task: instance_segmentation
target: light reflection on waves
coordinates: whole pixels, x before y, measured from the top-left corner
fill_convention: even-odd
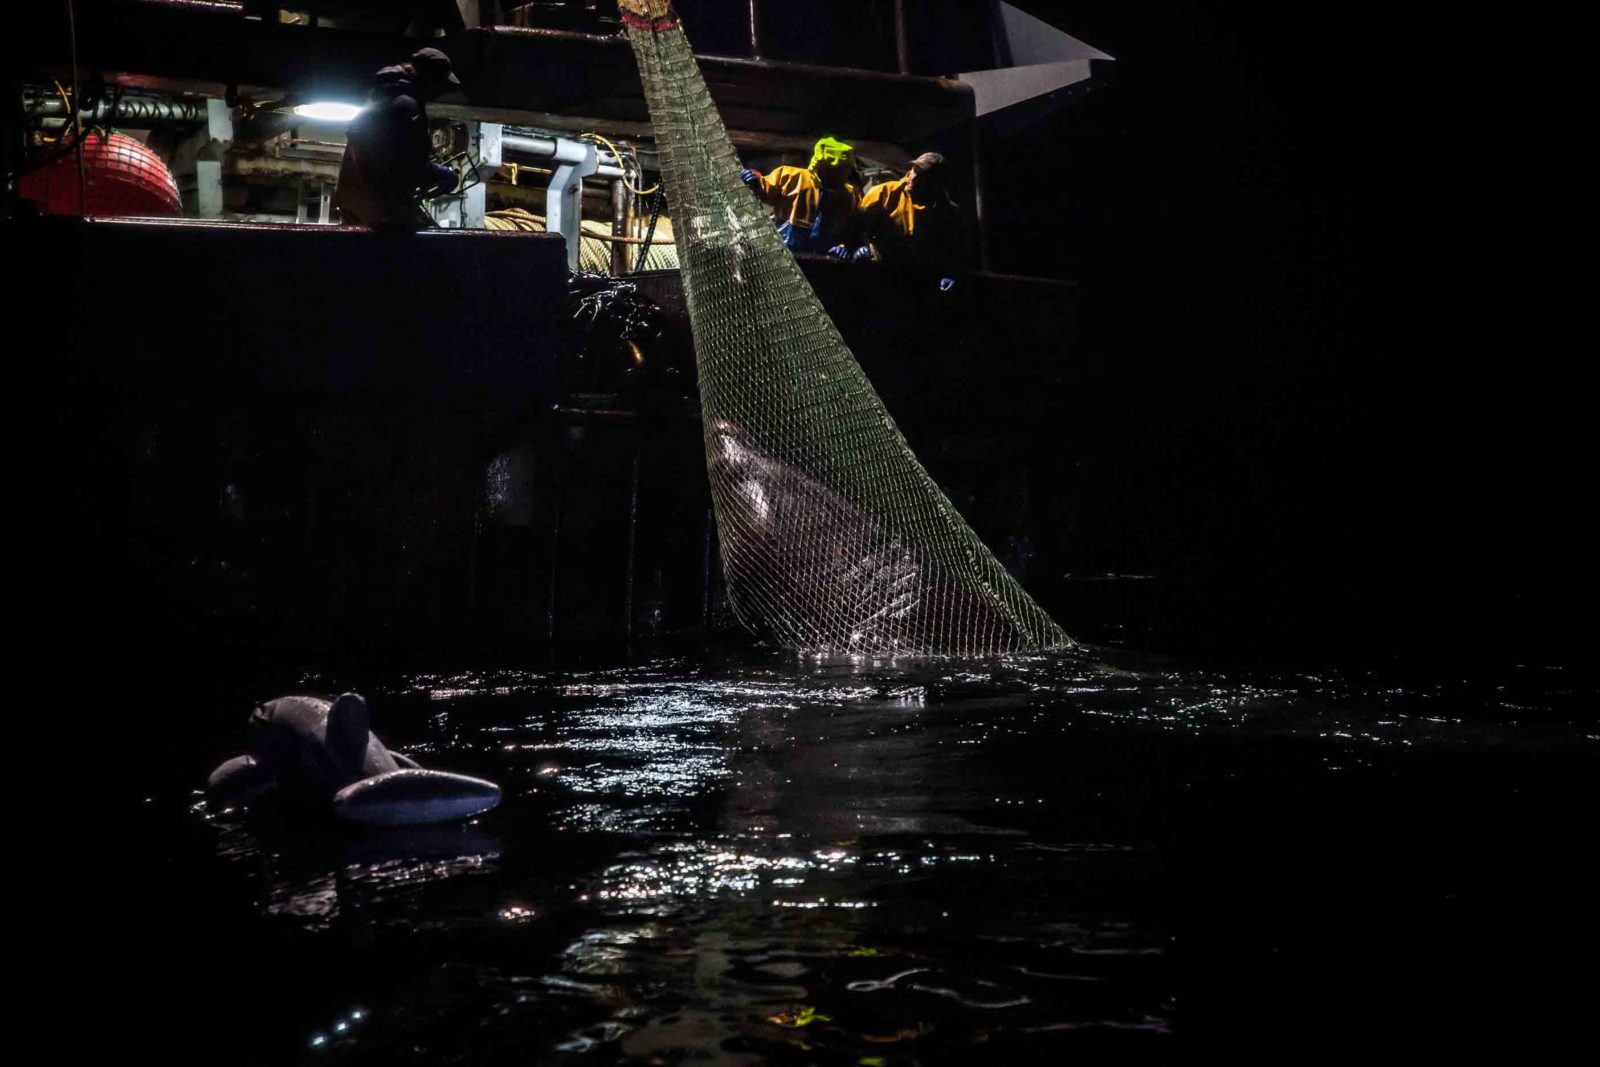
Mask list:
[[[1059,744],[1058,730],[1072,722],[1175,733],[1306,737],[1338,753],[1474,740],[1456,716],[1438,714],[1439,695],[1422,688],[1398,691],[1323,676],[1230,677],[1220,673],[1098,662],[1080,654],[960,668],[785,663],[693,678],[643,669],[573,676],[507,675],[416,687],[447,707],[462,693],[514,691],[537,706],[525,721],[500,727],[543,759],[561,763],[553,778],[571,801],[555,813],[568,829],[631,833],[635,846],[575,887],[598,924],[570,943],[550,987],[590,997],[609,1018],[572,1031],[558,1049],[632,1048],[660,1023],[648,989],[696,987],[716,1040],[744,1029],[750,1016],[789,1017],[798,1005],[819,1002],[837,1014],[859,997],[905,1001],[904,1013],[934,1020],[953,1008],[993,1016],[1017,1033],[1050,1034],[1090,1029],[1164,1035],[1171,1027],[1165,932],[1099,913],[1068,922],[1049,908],[1052,886],[1072,887],[1073,865],[1137,857],[1128,841],[1071,841],[1054,834],[1002,841],[952,836],[929,813],[953,805],[964,815],[951,825],[970,830],[975,809],[1044,803],[1035,797],[977,797],[956,770],[921,785],[898,769],[953,757],[996,743]],[[730,833],[659,835],[649,812],[721,793],[721,819]],[[968,875],[986,868],[1017,884],[1017,914],[947,915],[940,905],[981,895],[988,882]],[[867,835],[841,845],[837,823],[800,817],[791,794],[808,784],[835,813],[868,807]],[[855,960],[865,931],[899,927],[929,931]],[[902,825],[926,837],[894,849],[873,847],[878,832]],[[989,781],[987,788],[1025,790],[1027,782]],[[853,745],[863,766],[839,767]],[[652,921],[614,931],[605,923]]]
[[[462,699],[512,695],[547,703],[570,744],[616,753],[671,743],[670,730],[729,724],[730,717],[743,713],[926,708],[981,730],[990,711],[997,727],[1030,730],[1063,716],[1194,734],[1217,732],[1302,737],[1351,746],[1405,747],[1493,742],[1540,743],[1555,738],[1592,745],[1600,736],[1594,729],[1594,695],[1552,684],[1549,672],[1530,667],[1491,687],[1450,680],[1394,685],[1358,672],[1227,672],[1191,668],[1117,650],[1082,648],[957,666],[935,662],[892,663],[771,656],[766,662],[709,672],[673,659],[617,670],[574,673],[506,672],[413,677],[403,689],[446,703]]]
[[[684,796],[697,793],[727,775],[726,747],[718,739],[719,730],[733,721],[737,709],[730,703],[719,703],[688,694],[651,691],[622,695],[621,705],[572,713],[561,726],[565,749],[574,753],[599,755],[603,759],[561,769],[556,777],[578,794],[619,794],[635,797]]]
[[[869,747],[869,762],[1048,734],[1066,721],[1099,721],[1165,731],[1304,737],[1327,745],[1330,771],[1360,763],[1362,751],[1552,738],[1592,746],[1600,735],[1557,714],[1526,726],[1474,720],[1451,682],[1400,686],[1326,672],[1232,676],[1090,649],[969,665],[886,664],[783,658],[722,671],[707,671],[677,659],[589,672],[496,672],[414,676],[397,688],[433,702],[435,730],[495,741],[492,758],[533,755],[568,799],[552,815],[567,830],[645,833],[660,829],[662,815],[719,789],[748,799],[755,785],[736,782],[735,750],[778,751],[838,738]],[[594,889],[598,899],[656,901],[754,888],[805,872],[805,856],[729,854],[724,843],[710,843],[703,854],[657,857],[608,872]],[[446,842],[432,858],[330,857],[305,875],[269,874],[270,911],[312,917],[334,912],[325,884],[330,869],[345,870],[344,883],[370,888],[378,899],[494,864],[497,848],[457,848]],[[836,801],[874,806],[857,829],[939,829],[928,814],[946,798],[893,794],[901,784],[879,765],[833,773],[835,766],[805,768],[828,786],[853,785]],[[217,853],[237,860],[255,860],[260,845],[254,835],[225,821],[218,826]],[[1507,694],[1503,684],[1484,698],[1495,709],[1542,710],[1538,693]],[[450,749],[432,737],[410,746],[419,752]],[[759,796],[743,813],[757,819],[771,802]],[[1571,697],[1544,673],[1534,672],[1549,692]],[[1026,797],[995,797],[995,805],[1043,803]],[[1089,847],[1034,840],[1027,848]],[[793,899],[780,907],[820,906],[819,900]],[[916,741],[912,749],[884,745],[902,736]],[[517,708],[522,721],[503,719],[504,705]]]
[[[343,906],[353,897],[365,905],[382,902],[392,904],[405,895],[428,885],[461,875],[479,873],[492,866],[497,857],[493,855],[461,855],[447,859],[422,861],[397,859],[384,862],[354,864],[334,872],[276,879],[269,886],[263,909],[267,914],[293,917],[314,925],[326,924],[337,918]]]
[[[858,999],[869,1013],[937,1019],[948,1005],[1016,1026],[1092,1026],[1102,1022],[1165,1032],[1163,994],[1135,995],[1138,1011],[1122,1006],[1129,993],[1113,983],[1133,966],[1142,974],[1166,955],[1169,938],[1158,929],[1100,915],[1042,925],[1036,919],[1037,891],[1019,888],[1034,879],[1050,880],[1084,857],[1126,854],[1126,848],[1091,844],[1036,851],[1013,841],[918,841],[896,848],[834,846],[807,850],[785,847],[793,838],[747,834],[669,843],[603,870],[586,895],[613,921],[651,920],[618,932],[592,931],[566,950],[568,971],[604,974],[614,980],[658,981],[674,953],[661,947],[678,941],[677,955],[715,961],[720,1006],[733,1018],[794,1016],[794,1004],[821,1003],[831,1019],[842,1020]],[[1023,900],[974,905],[995,875],[1002,874]],[[866,1036],[847,1036],[850,1041],[891,1041],[870,1027]],[[744,933],[729,943],[709,937],[707,930]],[[696,939],[692,953],[680,948],[686,930]],[[885,909],[882,921],[861,925],[877,909]],[[898,947],[870,945],[877,938],[890,938]],[[923,929],[908,942],[899,929]],[[1122,991],[1107,997],[1093,991],[1100,987]]]
[[[502,852],[499,837],[470,824],[393,828],[380,834],[350,834],[326,825],[281,824],[272,819],[251,821],[236,813],[213,817],[195,808],[215,829],[218,855],[242,867],[254,868],[261,887],[261,909],[264,914],[295,919],[309,929],[333,924],[350,903],[380,910],[378,917],[409,924],[415,917],[415,910],[429,906],[417,896],[455,878],[494,872]]]
[[[679,660],[590,672],[501,672],[411,676],[391,689],[422,725],[395,734],[442,766],[463,760],[506,785],[507,804],[483,822],[488,843],[365,855],[216,822],[216,852],[255,869],[263,910],[314,932],[341,922],[368,924],[428,943],[463,965],[380,996],[349,989],[384,1018],[362,1040],[393,1032],[397,1059],[440,1038],[421,1023],[441,988],[465,1004],[461,1017],[524,1060],[584,1051],[647,1060],[697,1052],[716,1059],[728,1041],[768,1042],[799,1058],[798,1041],[822,1050],[810,1059],[918,1056],[925,1042],[989,1035],[1125,1031],[1134,1042],[1171,1029],[1176,952],[1168,928],[1168,887],[1143,776],[1173,775],[1158,788],[1182,802],[1207,764],[1186,754],[1229,752],[1225,769],[1277,774],[1349,766],[1359,758],[1528,737],[1596,735],[1542,709],[1549,722],[1480,716],[1450,684],[1399,687],[1329,674],[1230,674],[1093,651],[979,664],[880,665],[783,659],[709,670]],[[1489,693],[1485,707],[1543,708],[1536,694]],[[789,1027],[808,1007],[827,1019]],[[1284,737],[1293,745],[1233,745]]]
[[[652,1010],[653,988],[678,988],[691,981],[698,994],[696,1011],[707,1023],[690,1045],[709,1041],[712,1049],[734,1032],[771,1039],[778,1025],[814,1010],[818,1023],[807,1038],[859,1049],[917,1039],[937,1029],[962,1026],[948,1014],[954,1008],[988,1018],[984,1025],[1010,1027],[1018,1033],[1099,1026],[1166,1032],[1170,1006],[1159,994],[1130,1004],[1112,979],[1117,972],[1094,973],[1092,960],[1072,974],[994,960],[993,953],[944,959],[932,944],[921,950],[860,949],[850,916],[822,916],[802,926],[725,921],[716,925],[661,921],[632,926],[605,927],[585,933],[562,950],[561,971],[538,980],[563,996],[587,997],[611,1015],[610,1040],[659,1029],[681,1013],[675,1003],[663,1016],[659,1005]],[[594,1024],[573,1033],[576,1041],[594,1034]]]

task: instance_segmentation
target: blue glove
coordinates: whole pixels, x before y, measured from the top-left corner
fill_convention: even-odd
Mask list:
[[[740,175],[741,180],[747,185],[755,185],[759,182],[760,175],[752,169],[746,168],[741,170]]]
[[[944,277],[939,280],[939,290],[942,292],[949,292],[955,287],[955,280],[950,277]]]
[[[848,261],[852,256],[852,252],[847,246],[840,244],[829,248],[827,254],[833,257]]]
[[[852,257],[854,261],[859,262],[872,261],[875,257],[873,249],[870,245],[864,245],[857,248],[854,252]]]

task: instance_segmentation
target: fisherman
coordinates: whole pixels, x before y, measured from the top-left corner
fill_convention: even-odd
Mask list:
[[[780,236],[792,251],[848,256],[856,243],[858,216],[857,190],[851,182],[855,169],[854,147],[831,137],[822,137],[816,144],[808,167],[778,166],[765,175],[751,169],[741,170],[741,178],[760,200],[772,207]]]
[[[959,249],[959,212],[947,193],[947,162],[941,154],[929,151],[915,158],[903,178],[878,185],[868,191],[861,204],[861,235],[871,253],[857,256],[895,263],[909,263],[945,271],[954,265]]]
[[[379,69],[366,106],[350,123],[335,199],[344,220],[373,229],[411,231],[432,227],[435,223],[418,202],[421,195],[454,192],[460,181],[454,168],[434,160],[425,102],[459,83],[446,54],[430,46],[416,51],[407,62]]]

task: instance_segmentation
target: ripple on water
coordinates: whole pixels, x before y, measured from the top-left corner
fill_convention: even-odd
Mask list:
[[[281,963],[330,930],[350,934],[338,979],[286,993],[329,1055],[487,1062],[603,1052],[646,1059],[798,1057],[838,1062],[1043,1057],[1090,1032],[1126,1055],[1183,1028],[1175,998],[1184,980],[1173,924],[1187,920],[1185,882],[1206,873],[1173,840],[1224,840],[1208,808],[1238,817],[1234,794],[1301,803],[1308,782],[1403,771],[1418,753],[1594,750],[1591,696],[1531,671],[1500,687],[1454,681],[1399,685],[1325,671],[1235,674],[1086,650],[973,665],[822,662],[774,657],[724,669],[674,659],[610,671],[425,674],[395,680],[373,703],[397,709],[385,736],[434,763],[501,780],[507,801],[478,824],[430,834],[365,837],[185,808],[218,863],[215,886],[254,901],[234,921],[286,923]],[[339,1012],[362,1003],[360,1026]]]

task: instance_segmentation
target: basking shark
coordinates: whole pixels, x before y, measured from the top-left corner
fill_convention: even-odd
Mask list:
[[[464,819],[495,808],[502,798],[499,786],[484,779],[422,768],[405,755],[390,751],[371,730],[368,703],[358,694],[346,693],[331,701],[309,696],[285,696],[261,704],[251,713],[249,751],[223,762],[210,775],[205,792],[214,807],[246,806],[271,794],[302,805],[329,807],[335,816],[349,822],[385,826],[425,824]]]

